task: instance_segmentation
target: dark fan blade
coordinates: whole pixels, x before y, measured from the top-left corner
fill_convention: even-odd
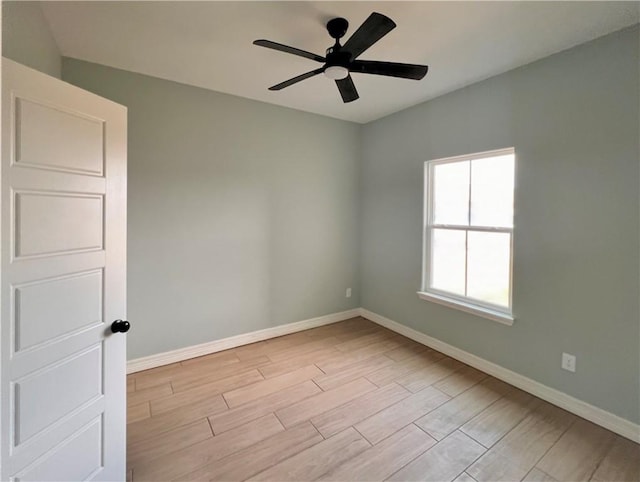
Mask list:
[[[344,103],[352,102],[359,98],[359,95],[354,84],[352,79],[349,74],[346,78],[337,80],[335,81],[338,88],[342,97]]]
[[[356,60],[349,67],[351,72],[397,77],[419,80],[425,76],[428,70],[428,66],[422,65],[409,64],[389,62],[373,61],[360,61]]]
[[[259,39],[261,40],[255,40],[252,44],[276,50],[296,55],[320,62],[325,62],[325,58],[315,54],[299,49],[267,40]]]
[[[305,73],[273,86],[268,89],[274,91],[283,89],[296,83],[314,76],[319,74],[323,72],[324,68],[321,68]]]
[[[379,13],[373,12],[343,46],[343,50],[350,51],[352,60],[356,58],[375,43],[396,27],[396,24],[389,18]]]

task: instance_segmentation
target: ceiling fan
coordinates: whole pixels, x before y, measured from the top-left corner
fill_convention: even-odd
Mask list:
[[[326,50],[326,58],[300,49],[267,40],[255,40],[253,44],[307,58],[325,64],[321,67],[270,87],[269,90],[277,91],[309,78],[323,73],[327,77],[334,80],[345,104],[360,98],[351,77],[350,73],[362,73],[420,80],[425,76],[428,70],[428,66],[422,65],[377,61],[357,60],[359,56],[397,26],[391,19],[374,11],[347,41],[343,46],[339,41],[345,34],[349,25],[347,20],[343,18],[334,18],[327,23],[326,27],[330,36],[335,39],[335,44]]]

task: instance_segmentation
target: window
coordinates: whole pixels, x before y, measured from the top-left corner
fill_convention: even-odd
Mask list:
[[[425,163],[425,206],[423,286],[419,294],[421,298],[457,308],[508,324],[513,322],[511,301],[512,267],[514,178],[515,160],[514,148],[464,156],[429,161]]]

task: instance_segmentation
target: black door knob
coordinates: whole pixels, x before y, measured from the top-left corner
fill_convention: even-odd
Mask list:
[[[128,321],[124,320],[116,320],[112,323],[111,327],[111,331],[114,333],[126,333],[130,328],[130,324]]]

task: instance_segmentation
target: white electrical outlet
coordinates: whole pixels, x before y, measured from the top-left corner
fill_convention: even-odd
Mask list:
[[[347,288],[346,291],[346,298],[351,298],[352,293],[352,289],[351,288]]]
[[[562,356],[562,367],[563,369],[571,372],[575,372],[576,370],[576,357],[573,355],[567,353],[563,353]]]

